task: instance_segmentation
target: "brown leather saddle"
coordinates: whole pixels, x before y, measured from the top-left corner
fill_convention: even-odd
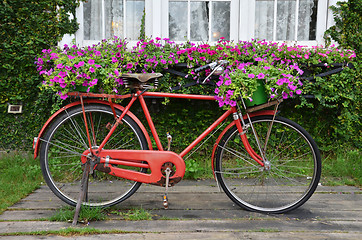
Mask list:
[[[148,89],[156,89],[158,85],[158,78],[163,76],[163,74],[159,73],[127,73],[120,75],[123,79],[125,87],[128,88],[139,90]]]

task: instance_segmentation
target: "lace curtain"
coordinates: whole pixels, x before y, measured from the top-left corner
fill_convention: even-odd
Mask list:
[[[296,16],[297,0],[256,0],[255,23],[255,38],[270,40],[296,40],[300,41],[315,40],[315,20],[312,15],[316,13],[316,6],[318,1],[314,0],[299,0],[298,11],[298,18],[296,22]],[[276,32],[274,37],[274,23],[276,20]],[[274,12],[275,4],[276,2],[276,17],[274,17]],[[296,28],[295,24],[298,24],[297,29],[297,34],[295,33]],[[296,34],[298,39],[295,39]]]
[[[125,37],[129,39],[136,39],[139,37],[141,21],[143,15],[144,5],[145,5],[144,0],[126,0],[128,1],[120,0],[89,0],[83,4],[84,26],[84,40],[100,40],[105,38],[109,38],[114,36]],[[124,24],[124,13],[127,8],[126,15],[126,24]],[[126,4],[126,8],[124,6],[124,1]]]
[[[192,41],[216,41],[221,37],[230,38],[230,1],[219,1],[215,2],[207,1],[169,1],[169,36],[171,40],[183,41],[189,39]],[[188,16],[190,13],[190,24],[188,21]]]

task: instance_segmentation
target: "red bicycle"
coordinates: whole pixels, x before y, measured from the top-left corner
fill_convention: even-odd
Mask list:
[[[277,115],[277,111],[280,101],[275,101],[247,109],[242,99],[238,105],[227,110],[181,153],[164,150],[144,98],[149,97],[159,97],[193,99],[215,101],[214,96],[152,92],[146,90],[157,88],[157,79],[162,74],[154,73],[152,74],[126,74],[122,76],[126,80],[126,86],[132,89],[134,93],[123,95],[112,95],[74,92],[69,95],[80,99],[65,106],[50,117],[41,130],[35,144],[35,157],[40,156],[40,163],[45,180],[55,195],[68,204],[75,206],[81,198],[84,205],[106,207],[120,203],[135,193],[142,183],[154,184],[165,187],[164,204],[167,208],[167,189],[182,180],[185,172],[185,164],[183,157],[219,126],[225,126],[215,143],[211,158],[213,172],[217,182],[232,201],[248,210],[269,213],[283,213],[299,207],[309,199],[317,187],[321,173],[321,157],[315,141],[302,127],[292,121]],[[146,118],[157,149],[153,149],[153,142],[144,125],[130,110],[137,99]],[[212,68],[211,75],[224,63],[213,63],[196,69],[194,72]],[[124,107],[114,101],[118,99],[129,99]],[[274,106],[273,110],[264,110],[270,106]],[[79,188],[84,189],[79,196]]]

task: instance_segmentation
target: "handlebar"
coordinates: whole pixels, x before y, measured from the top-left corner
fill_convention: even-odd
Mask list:
[[[226,60],[221,60],[219,61],[215,61],[205,65],[197,68],[195,69],[194,70],[195,73],[208,69],[217,69],[217,68],[222,66],[228,63],[228,61]]]

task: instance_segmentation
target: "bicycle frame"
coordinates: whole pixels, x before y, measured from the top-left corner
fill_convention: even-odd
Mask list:
[[[87,129],[88,129],[85,111],[84,110],[84,102],[88,103],[90,101],[83,101],[83,97],[94,97],[103,98],[108,97],[108,102],[116,118],[116,122],[112,127],[107,135],[97,149],[92,148],[91,137],[88,130],[88,136],[89,149],[83,152],[81,160],[84,164],[91,159],[97,163],[93,164],[95,169],[119,177],[140,182],[164,186],[166,181],[164,174],[161,170],[163,165],[171,163],[175,166],[176,170],[174,174],[168,179],[171,186],[180,181],[184,175],[185,171],[185,164],[182,158],[188,153],[209,134],[220,124],[231,115],[233,115],[233,120],[220,135],[213,150],[212,159],[213,160],[216,147],[226,130],[235,125],[238,129],[242,142],[250,156],[262,167],[264,166],[263,158],[252,149],[244,132],[242,122],[240,119],[241,115],[235,106],[226,111],[185,149],[179,154],[169,151],[164,150],[145,101],[144,97],[163,97],[215,101],[214,96],[155,92],[145,92],[137,91],[137,94],[131,94],[120,96],[114,95],[83,93],[69,93],[70,96],[80,96],[80,102],[76,103],[82,105],[84,121]],[[139,100],[158,150],[159,151],[149,150],[108,150],[103,148],[121,122],[125,115],[129,115],[135,120],[135,116],[129,110],[136,100]],[[112,102],[112,98],[131,98],[126,107],[121,107],[122,113],[118,118],[113,108],[121,106]],[[120,165],[151,169],[151,173],[146,173],[114,167],[114,165]],[[276,111],[270,110],[249,113],[249,117],[261,115],[274,115]],[[149,135],[145,133],[149,146],[151,141]],[[37,155],[38,142],[36,143],[35,156]],[[145,134],[144,126],[140,124],[142,130]],[[136,117],[136,122],[141,123]],[[248,116],[242,116],[245,120]],[[42,137],[40,133],[38,138]],[[88,156],[94,156],[93,158]]]

